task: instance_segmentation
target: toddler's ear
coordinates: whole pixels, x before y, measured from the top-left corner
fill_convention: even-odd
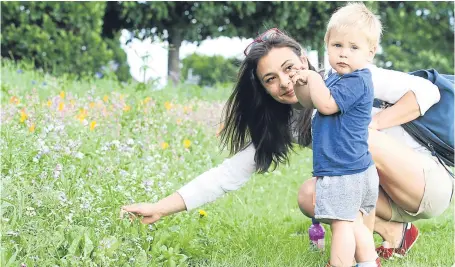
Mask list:
[[[377,48],[378,47],[374,46],[370,48],[369,55],[369,60],[372,62],[377,50]]]

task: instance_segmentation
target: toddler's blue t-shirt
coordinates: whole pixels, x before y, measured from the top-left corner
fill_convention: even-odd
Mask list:
[[[336,73],[330,75],[325,82],[339,108],[339,112],[331,115],[323,115],[317,111],[312,121],[313,153],[313,176],[338,176],[358,173],[363,171],[373,164],[372,157],[368,150],[368,127],[371,120],[371,114],[374,96],[374,91],[371,74],[370,70],[364,68],[345,75],[340,75]]]

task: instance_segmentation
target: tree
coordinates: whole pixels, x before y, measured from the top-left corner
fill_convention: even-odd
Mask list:
[[[1,39],[1,55],[16,60],[26,60],[33,61],[35,66],[58,75],[63,73],[84,74],[94,73],[114,58],[114,54],[107,43],[103,41],[101,34],[104,12],[106,3],[102,2],[1,2],[2,11],[1,22],[2,26]]]
[[[377,56],[378,65],[402,71],[409,71],[426,68],[434,68],[443,73],[453,73],[454,65],[454,7],[452,2],[412,2],[402,1],[400,2],[379,2],[379,13],[385,29],[381,44],[383,49],[383,53]]]
[[[179,59],[179,48],[184,40],[191,42],[199,42],[207,38],[221,36],[254,38],[259,32],[267,28],[276,27],[284,29],[299,41],[304,42],[304,46],[308,48],[313,46],[324,47],[322,37],[326,21],[337,5],[331,2],[223,2],[218,2],[108,2],[103,30],[103,35],[108,36],[124,28],[129,30],[133,33],[132,37],[143,39],[150,37],[168,41],[169,45],[168,68],[168,74],[173,82],[177,83],[180,76]]]

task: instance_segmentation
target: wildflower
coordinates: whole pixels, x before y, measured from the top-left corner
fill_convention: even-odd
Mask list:
[[[65,98],[65,93],[66,92],[62,91],[60,93],[60,98],[63,99]]]
[[[180,125],[182,122],[182,118],[181,120],[180,118],[176,120],[177,125]]]
[[[20,102],[19,98],[15,97],[17,96],[12,96],[10,99],[10,103],[13,103],[17,105],[21,103]]]
[[[17,71],[18,74],[22,74],[23,72],[23,70],[19,69]]]
[[[144,100],[144,104],[146,104],[152,99],[150,97],[146,97]]]
[[[35,130],[35,124],[34,123],[29,127],[29,130],[32,134]]]
[[[185,148],[189,148],[191,145],[191,141],[187,139],[186,138],[183,142],[183,144]]]
[[[108,98],[110,98],[106,95],[104,95],[103,100],[104,102],[108,102]]]
[[[170,145],[166,142],[164,142],[161,144],[161,148],[164,150],[168,148],[169,146]]]
[[[96,121],[91,121],[90,126],[90,131],[93,131],[96,125]]]
[[[82,109],[81,107],[80,112],[77,116],[76,118],[81,122],[83,122],[85,119],[87,115],[87,111],[83,108]]]
[[[132,108],[128,105],[127,105],[122,109],[126,112],[127,112]]]
[[[168,101],[167,101],[164,103],[166,110],[170,110],[172,107],[172,103],[171,103]]]
[[[52,104],[52,101],[50,100],[47,101],[47,105],[49,108]]]
[[[62,111],[64,108],[64,103],[62,102],[60,102],[58,107],[58,111]]]
[[[94,108],[95,104],[94,102],[90,102],[89,105],[90,108]]]
[[[192,107],[190,106],[191,107],[185,106],[184,107],[184,113],[187,114],[191,112],[192,111]]]
[[[20,122],[22,123],[26,121],[24,120],[26,120],[28,116],[25,111],[24,109],[20,111]]]
[[[75,101],[76,100],[72,99],[71,98],[70,103],[73,107],[75,105]]]
[[[199,210],[199,214],[200,218],[206,217],[207,216],[207,212],[203,210]]]

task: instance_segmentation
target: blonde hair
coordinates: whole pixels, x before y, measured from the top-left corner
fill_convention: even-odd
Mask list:
[[[327,46],[331,30],[341,31],[351,30],[358,30],[364,34],[368,41],[371,46],[378,47],[382,33],[382,25],[378,17],[374,14],[362,3],[348,3],[347,5],[338,9],[331,17],[328,23],[326,33],[324,39]]]

